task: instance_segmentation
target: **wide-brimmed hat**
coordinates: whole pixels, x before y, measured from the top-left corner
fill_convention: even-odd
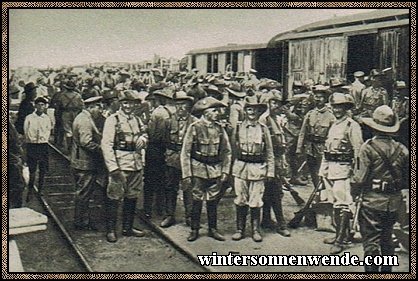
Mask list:
[[[283,93],[278,90],[274,89],[267,92],[268,93],[263,93],[261,96],[261,102],[266,104],[271,100],[275,100],[283,104],[288,103],[288,99],[284,99]]]
[[[130,101],[134,101],[138,100],[136,93],[135,92],[137,91],[130,90],[127,90],[119,92],[119,101],[123,101],[126,100]]]
[[[32,91],[38,87],[34,84],[36,83],[30,82],[28,83],[24,86],[24,93],[28,93]]]
[[[263,112],[267,110],[267,104],[263,102],[262,102],[261,98],[260,98],[255,95],[253,96],[247,96],[244,100],[244,108],[250,107],[254,107],[259,109],[259,110]]]
[[[362,118],[362,121],[367,125],[373,129],[381,132],[392,133],[396,133],[400,127],[400,123],[398,118],[390,107],[386,105],[382,105],[375,109],[373,113],[372,118]]]
[[[206,97],[202,99],[197,101],[192,110],[194,112],[202,112],[207,109],[211,108],[222,107],[227,107],[227,105],[217,99],[216,99],[212,97]]]
[[[93,96],[95,97],[91,97],[84,100],[84,104],[86,105],[98,102],[102,100],[104,98],[101,96]]]
[[[158,90],[154,91],[153,94],[155,96],[160,96],[165,98],[172,99],[174,94],[174,89],[173,89],[170,87],[165,87],[165,88]]]
[[[329,86],[321,85],[320,84],[312,87],[312,89],[313,93],[319,95],[317,94],[321,94],[324,95],[327,99],[331,93]]]
[[[187,95],[187,93],[183,91],[176,91],[173,96],[174,101],[178,102],[183,101],[188,101],[193,102],[194,100],[195,99],[191,96]]]
[[[116,90],[108,89],[110,88],[106,88],[104,89],[103,90],[103,95],[102,93],[103,99],[104,100],[108,100],[116,98],[118,98],[118,95]]]
[[[267,80],[262,82],[258,85],[258,89],[260,90],[265,89],[269,90],[281,88],[283,86],[280,83],[274,80]]]
[[[354,105],[354,101],[351,95],[338,92],[335,92],[330,96],[329,101],[331,105],[347,104],[348,106],[352,106]]]

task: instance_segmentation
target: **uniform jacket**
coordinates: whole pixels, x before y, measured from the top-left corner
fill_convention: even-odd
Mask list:
[[[160,105],[152,112],[148,125],[148,131],[149,139],[150,143],[156,143],[160,144],[164,142],[165,127],[167,124],[167,119],[170,119],[173,112],[172,112],[165,106]]]
[[[103,131],[103,136],[101,144],[104,160],[109,172],[119,169],[125,171],[138,171],[143,169],[143,163],[141,155],[141,151],[142,147],[139,146],[141,139],[147,140],[148,137],[145,131],[145,129],[140,119],[134,115],[128,116],[121,110],[119,110],[106,119]],[[124,135],[126,142],[129,142],[136,146],[136,151],[127,151],[116,149],[117,141],[116,134],[121,133]],[[120,131],[118,128],[119,125]]]
[[[95,124],[90,113],[87,110],[83,110],[80,114],[78,114],[73,123],[73,142],[71,154],[71,166],[76,169],[81,170],[96,170],[102,160],[102,154],[100,144],[102,136]]]
[[[335,121],[335,117],[331,111],[331,110],[324,106],[322,109],[315,108],[309,111],[306,115],[303,122],[298,139],[297,146],[297,151],[303,152],[303,146],[305,149],[305,153],[314,157],[322,157],[323,152],[325,147],[325,141],[328,135],[328,131],[331,125]],[[323,138],[323,142],[318,141]]]
[[[361,104],[362,92],[366,87],[365,85],[358,80],[356,80],[351,84],[350,93],[354,100],[356,108],[359,108]]]
[[[185,135],[180,157],[182,173],[182,178],[194,177],[198,177],[206,179],[212,179],[220,177],[222,173],[229,174],[231,166],[231,148],[227,133],[225,131],[218,123],[210,123],[202,118],[193,123],[189,126]],[[210,156],[218,156],[222,159],[220,163],[212,164],[207,164],[192,158],[192,149],[195,144],[201,147],[199,153]]]
[[[237,124],[237,122],[242,121],[244,120],[244,116],[245,116],[242,102],[238,102],[233,104],[230,106],[229,121],[230,125],[231,123],[232,128],[235,128]]]
[[[273,178],[275,170],[275,164],[272,143],[270,133],[266,125],[257,122],[254,124],[250,124],[246,119],[233,130],[231,141],[234,152],[235,158],[232,170],[232,175],[239,178],[247,180],[263,180],[268,177]],[[238,159],[238,150],[240,150],[244,155],[265,154],[265,162],[261,163],[251,163],[242,161]]]
[[[352,119],[348,117],[344,117],[340,120],[336,120],[330,127],[325,145],[325,152],[336,153],[344,152],[341,150],[343,141],[347,141],[346,147],[350,146],[354,154],[353,161],[358,159],[357,158],[360,147],[363,143],[363,140],[360,125]],[[328,161],[323,156],[319,174],[319,175],[327,178],[331,180],[345,179],[350,177],[352,174],[353,162],[342,162]]]
[[[363,90],[362,94],[361,105],[362,108],[364,104],[368,104],[373,105],[377,107],[381,105],[388,105],[389,101],[388,93],[387,93],[386,89],[382,88],[383,87],[377,88],[373,88],[372,86]]]
[[[59,96],[59,100],[60,106],[61,107],[63,111],[81,111],[83,107],[84,104],[81,96],[78,92],[67,90],[66,90]]]
[[[399,189],[409,189],[410,182],[409,177],[410,170],[409,163],[409,151],[405,146],[397,142],[386,136],[376,136],[367,141],[361,146],[359,154],[359,163],[354,171],[353,180],[355,188],[364,188],[363,201],[363,205],[370,208],[382,211],[396,211],[401,205],[402,196],[400,192],[393,194],[378,193],[365,186],[369,185],[373,179],[378,179],[387,182],[392,182],[395,180],[387,168],[384,166],[383,161],[377,152],[370,144],[371,141],[382,150],[391,162],[400,184]],[[398,145],[401,149],[399,154],[396,158],[391,159]]]
[[[177,169],[181,170],[180,155],[181,149],[183,144],[187,129],[190,125],[198,120],[197,118],[191,115],[185,118],[180,118],[177,114],[173,114],[167,123],[165,140],[167,149],[165,154],[166,158],[166,162],[167,166],[173,167]]]

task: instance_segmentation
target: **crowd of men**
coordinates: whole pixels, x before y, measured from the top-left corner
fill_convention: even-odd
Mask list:
[[[251,218],[251,237],[256,243],[263,240],[260,227],[275,228],[280,235],[287,237],[291,235],[284,218],[282,204],[283,186],[288,184],[303,185],[310,179],[317,190],[321,190],[321,200],[331,202],[334,208],[333,217],[337,235],[323,242],[332,244],[331,253],[336,254],[344,251],[351,238],[350,223],[355,213],[355,198],[360,196],[364,203],[359,214],[359,223],[366,255],[393,254],[392,233],[400,203],[409,193],[409,89],[403,81],[396,82],[390,94],[385,88],[385,74],[373,69],[368,78],[362,70],[354,73],[355,81],[346,84],[340,78],[321,84],[312,81],[294,82],[291,93],[285,94],[280,83],[267,78],[258,79],[256,69],[239,76],[233,73],[200,75],[198,70],[174,73],[160,69],[140,70],[101,67],[87,70],[81,74],[74,73],[71,69],[43,70],[36,82],[23,83],[16,77],[10,78],[9,95],[14,96],[23,94],[16,120],[9,123],[10,165],[20,166],[22,152],[18,142],[23,139],[26,144],[24,153],[30,174],[27,201],[33,192],[36,170],[39,165],[38,190],[42,193],[44,177],[48,167],[48,142],[52,131],[54,144],[70,157],[76,188],[74,226],[78,229],[93,229],[88,203],[98,186],[106,190],[107,240],[113,243],[119,239],[116,231],[119,204],[123,206],[122,235],[140,237],[145,233],[133,227],[138,197],[143,195],[143,212],[148,219],[157,214],[164,217],[160,225],[165,228],[177,224],[176,211],[179,189],[183,194],[185,222],[192,229],[188,241],[195,241],[199,236],[202,207],[206,200],[209,236],[220,241],[226,240],[217,227],[218,205],[227,190],[232,188],[235,192],[236,220],[236,232],[232,237],[233,241],[244,239],[248,212]],[[22,205],[23,181],[18,169],[10,169],[11,181],[8,206],[17,207]],[[387,271],[391,268],[366,267],[366,271]],[[47,104],[53,109],[53,114],[45,109]],[[271,215],[271,208],[275,216],[275,223]]]

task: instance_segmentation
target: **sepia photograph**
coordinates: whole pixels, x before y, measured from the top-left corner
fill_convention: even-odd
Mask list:
[[[2,117],[2,158],[2,276],[7,279],[42,278],[89,278],[243,278],[409,278],[416,275],[416,201],[415,132],[416,80],[415,37],[416,9],[413,3],[370,3],[280,2],[171,2],[66,2],[2,2]]]

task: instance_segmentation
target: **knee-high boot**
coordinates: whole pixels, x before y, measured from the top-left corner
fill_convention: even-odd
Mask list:
[[[117,241],[116,228],[117,222],[117,218],[119,203],[119,201],[107,198],[106,201],[106,211],[107,223],[106,221],[107,236],[106,234],[107,241],[113,243]]]
[[[282,200],[280,197],[278,201],[276,204],[273,204],[273,211],[274,211],[277,222],[277,233],[285,237],[290,237],[290,233],[285,222],[285,220],[283,214],[282,204]]]
[[[252,231],[252,237],[255,242],[260,242],[262,241],[262,237],[260,233],[260,208],[251,208],[251,213]]]
[[[326,244],[334,244],[336,240],[336,237],[339,235],[341,223],[341,209],[339,208],[334,208],[333,211],[333,223],[335,227],[336,232],[335,236],[327,238],[325,238],[323,242]]]
[[[134,228],[133,226],[135,214],[137,199],[126,198],[124,199],[123,208],[123,229],[122,234],[125,236],[143,237],[145,235],[143,231]]]
[[[217,208],[218,200],[210,200],[212,201],[207,201],[207,205],[208,225],[209,227],[208,236],[213,238],[216,240],[221,241],[225,241],[225,238],[218,232],[217,227]]]
[[[196,240],[197,239],[199,235],[200,223],[200,218],[202,209],[203,201],[193,200],[192,208],[191,225],[191,232],[187,240],[191,242]]]
[[[170,227],[176,223],[175,216],[176,207],[177,199],[177,190],[169,190],[165,193],[166,201],[166,206],[165,204],[166,210],[166,215],[165,219],[161,222],[160,226],[164,228]]]
[[[235,234],[233,234],[232,239],[237,241],[243,239],[245,236],[246,220],[248,211],[248,207],[247,205],[245,206],[236,206],[236,214],[237,226],[237,230]]]
[[[191,191],[187,190],[185,191],[183,191],[183,196],[185,212],[185,216],[186,224],[187,226],[191,226],[191,219],[193,200]]]
[[[343,251],[345,248],[344,240],[346,240],[348,231],[347,230],[350,226],[350,220],[352,216],[351,212],[348,210],[342,210],[341,213],[341,218],[339,231],[334,244],[331,249],[331,254],[337,254]]]

